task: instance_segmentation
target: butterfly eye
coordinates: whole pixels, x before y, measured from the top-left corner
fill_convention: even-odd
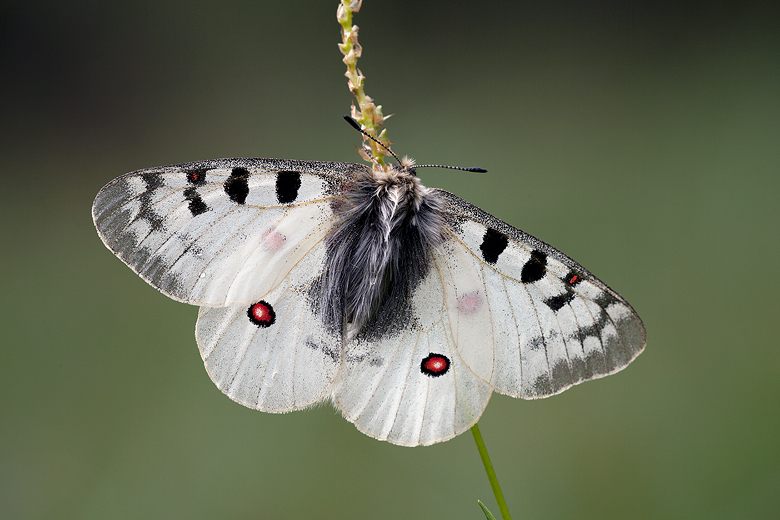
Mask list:
[[[423,374],[433,377],[437,377],[446,374],[450,366],[450,361],[445,355],[431,353],[421,361],[421,370]]]
[[[271,305],[264,301],[260,301],[248,307],[248,316],[251,322],[259,327],[267,328],[274,324],[275,320],[275,313]]]

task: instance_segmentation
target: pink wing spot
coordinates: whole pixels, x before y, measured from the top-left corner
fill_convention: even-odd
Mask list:
[[[482,298],[479,292],[475,291],[464,295],[458,299],[458,307],[459,311],[465,314],[472,314],[476,312],[480,307],[482,303]]]
[[[263,240],[263,244],[266,249],[273,252],[278,251],[283,245],[287,238],[282,234],[276,231],[272,231],[267,234]]]

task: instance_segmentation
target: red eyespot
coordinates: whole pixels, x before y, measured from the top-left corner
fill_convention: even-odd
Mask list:
[[[422,373],[432,377],[437,377],[443,375],[448,372],[450,365],[450,361],[445,355],[431,353],[421,361],[421,369]]]
[[[203,168],[204,169],[197,169],[191,170],[186,173],[186,177],[189,184],[196,185],[200,185],[205,183],[207,169]]]
[[[275,321],[275,313],[271,305],[264,301],[261,301],[251,305],[248,309],[247,314],[251,322],[259,327],[270,327]]]
[[[579,275],[573,272],[569,272],[566,278],[567,283],[571,286],[575,286],[576,285],[582,281],[582,277]]]

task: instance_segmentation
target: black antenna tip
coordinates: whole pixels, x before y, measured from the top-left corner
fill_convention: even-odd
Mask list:
[[[400,160],[396,154],[392,150],[382,143],[375,137],[371,135],[360,127],[360,126],[354,119],[346,115],[342,117],[351,125],[351,126],[357,130],[366,137],[370,139],[386,150],[390,154],[397,160],[400,162]]]
[[[435,167],[441,168],[458,170],[471,172],[478,173],[487,173],[487,170],[482,168],[476,167],[462,167],[442,165],[434,165],[415,165],[414,168]]]
[[[352,127],[359,131],[361,131],[361,127],[360,126],[354,119],[347,115],[344,116],[344,118]]]

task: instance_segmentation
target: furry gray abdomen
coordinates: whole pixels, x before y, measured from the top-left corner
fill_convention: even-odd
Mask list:
[[[405,330],[411,316],[408,302],[412,291],[422,280],[430,267],[430,251],[443,241],[443,221],[440,215],[441,205],[436,196],[421,185],[411,169],[396,168],[388,172],[373,171],[370,175],[356,179],[346,194],[342,208],[338,208],[337,224],[327,239],[327,262],[325,270],[313,289],[314,296],[326,326],[337,333],[373,339],[397,330]]]

